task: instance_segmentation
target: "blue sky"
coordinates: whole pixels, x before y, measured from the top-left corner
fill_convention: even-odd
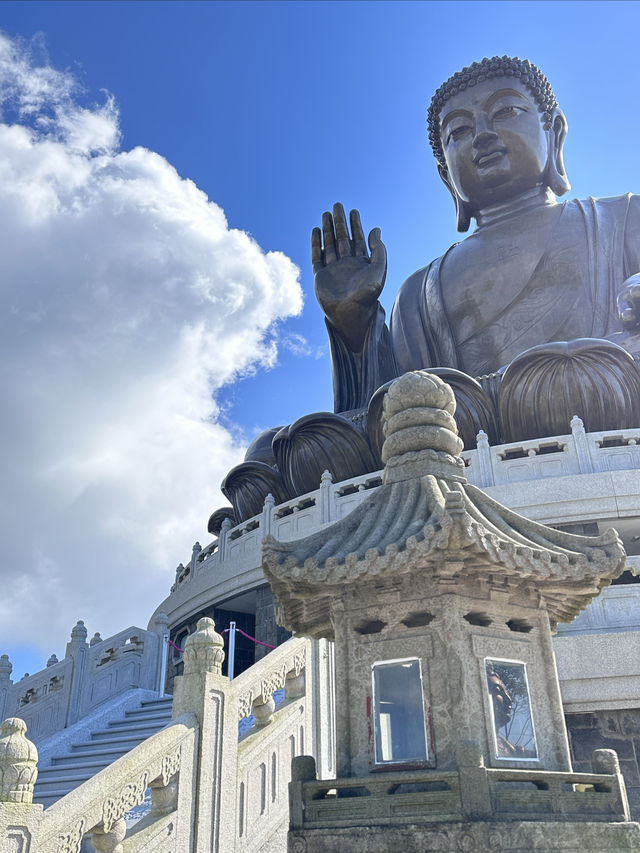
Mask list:
[[[0,615],[0,652],[10,652],[15,678],[41,667],[52,650],[61,656],[67,633],[78,617],[105,636],[133,621],[142,625],[169,588],[177,562],[188,558],[194,538],[205,544],[207,514],[222,503],[217,484],[256,432],[332,406],[330,364],[323,319],[314,299],[309,253],[309,231],[335,200],[360,209],[365,229],[380,225],[390,258],[383,303],[388,312],[401,281],[457,240],[451,202],[436,173],[426,138],[426,107],[433,90],[454,71],[480,57],[506,53],[528,57],[548,75],[570,124],[565,157],[574,197],[613,195],[638,189],[637,35],[640,17],[638,3],[470,2],[54,2],[0,4],[0,29],[22,57],[0,67],[4,125],[17,123],[37,134],[39,156],[46,156],[46,92],[37,110],[15,111],[3,78],[20,62],[20,87],[41,67],[63,74],[67,90],[55,93],[60,151],[71,160],[47,159],[47,169],[93,170],[78,190],[89,214],[81,222],[50,207],[45,229],[19,217],[35,202],[22,195],[18,208],[0,204],[1,236],[14,293],[4,316],[6,339],[35,343],[27,374],[22,357],[7,388],[15,415],[4,430],[5,504],[12,507],[0,561],[3,586],[13,591]],[[5,198],[24,165],[8,134],[0,156],[16,166],[4,174]],[[229,230],[214,210],[185,178],[224,211]],[[225,311],[225,282],[241,310]],[[58,188],[55,205],[73,211],[73,205]],[[236,237],[234,228],[251,234],[259,250]],[[203,317],[202,342],[191,334]],[[32,234],[18,253],[22,233]],[[91,341],[78,329],[96,330]],[[213,408],[203,397],[216,394]]]

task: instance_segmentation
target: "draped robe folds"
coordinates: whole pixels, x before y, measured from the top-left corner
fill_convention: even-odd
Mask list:
[[[401,288],[395,303],[389,328],[385,323],[385,313],[380,305],[367,331],[361,352],[352,352],[332,324],[327,320],[332,355],[335,411],[344,412],[365,407],[374,391],[386,381],[411,370],[434,367],[454,367],[475,375],[495,371],[528,347],[553,341],[584,337],[603,338],[621,329],[616,306],[616,297],[628,277],[640,271],[640,196],[628,195],[613,198],[567,201],[544,249],[532,265],[530,277],[523,283],[520,298],[509,305],[497,304],[489,322],[458,347],[442,296],[441,267],[446,255],[410,276]],[[558,297],[566,283],[567,265],[554,262],[568,253],[575,255],[578,263],[568,268],[581,279],[572,290],[576,298],[562,301]],[[505,361],[494,363],[483,351],[482,334],[495,337],[505,336]],[[523,314],[530,309],[531,319],[513,342],[507,340],[510,328],[521,328]],[[575,230],[565,226],[571,217],[574,225],[577,217],[584,223],[576,241]]]

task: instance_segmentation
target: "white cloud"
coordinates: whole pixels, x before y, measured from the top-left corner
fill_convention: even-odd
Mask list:
[[[308,357],[312,357],[317,360],[327,355],[329,348],[328,343],[314,348],[304,336],[295,332],[289,332],[281,339],[281,347],[291,352],[294,356],[302,358]]]
[[[144,622],[168,590],[176,563],[187,556],[209,513],[219,501],[218,484],[230,466],[240,460],[242,450],[216,418],[215,391],[238,374],[275,361],[274,321],[302,310],[297,268],[280,252],[265,253],[246,233],[228,227],[223,211],[157,153],[145,149],[121,150],[117,108],[111,96],[94,108],[80,102],[77,84],[70,75],[34,61],[29,48],[0,35],[0,211],[1,277],[0,395],[4,403],[0,431],[4,526],[0,546],[0,646],[30,642],[59,654],[77,617],[104,636],[133,622]]]

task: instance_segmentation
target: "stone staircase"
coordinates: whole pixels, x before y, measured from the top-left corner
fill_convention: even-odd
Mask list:
[[[146,739],[160,730],[171,721],[172,696],[142,702],[139,708],[126,711],[123,717],[108,723],[107,728],[93,730],[88,740],[72,744],[67,751],[51,758],[49,766],[39,770],[33,801],[48,807]]]

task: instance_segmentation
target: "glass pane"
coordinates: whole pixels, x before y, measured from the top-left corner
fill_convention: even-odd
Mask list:
[[[525,663],[489,659],[485,659],[487,685],[492,704],[496,757],[519,760],[537,759],[538,755],[532,717]]]
[[[416,659],[375,663],[373,667],[374,721],[375,733],[375,763],[424,761],[427,759],[425,720],[420,662]]]

